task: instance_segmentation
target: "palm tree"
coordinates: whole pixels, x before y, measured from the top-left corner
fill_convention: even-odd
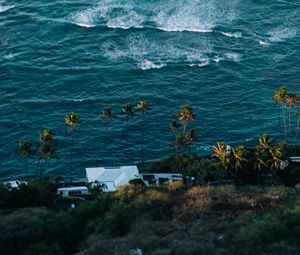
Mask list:
[[[186,143],[186,139],[184,135],[180,134],[178,135],[176,135],[175,140],[175,146],[177,151],[177,155],[179,151],[185,148],[186,148],[187,144]]]
[[[134,105],[129,102],[130,103],[128,103],[125,105],[124,106],[122,109],[122,113],[124,114],[126,121],[126,126],[128,126],[128,120],[134,116]]]
[[[144,140],[145,124],[145,114],[147,114],[151,109],[149,105],[148,101],[140,101],[137,106],[137,110],[141,112],[142,114],[142,164],[144,160]]]
[[[291,132],[291,109],[296,106],[298,102],[297,103],[297,99],[296,95],[289,93],[286,96],[286,105],[289,106],[289,132]]]
[[[214,158],[216,158],[218,160],[220,165],[223,169],[228,170],[230,166],[231,153],[232,152],[227,149],[229,147],[223,142],[218,142],[217,145],[213,146],[212,148],[214,152],[211,157]]]
[[[268,167],[269,154],[266,151],[266,150],[259,146],[256,146],[254,154],[254,169],[258,171],[259,173],[260,179],[260,183],[263,184],[262,175],[262,174]]]
[[[113,120],[114,116],[114,115],[111,108],[109,107],[105,107],[102,111],[101,116],[102,120],[107,122],[111,122]],[[106,132],[107,138],[108,136],[108,127],[107,125]]]
[[[178,122],[176,121],[178,120],[175,120],[171,122],[170,125],[169,130],[170,128],[170,130],[175,136],[176,138],[176,133],[180,128],[180,126]]]
[[[75,126],[79,126],[80,124],[79,116],[75,113],[74,112],[70,112],[65,118],[65,122],[68,126],[67,131],[71,137],[71,144],[70,161],[70,169],[69,176],[70,182],[72,181],[71,178],[72,171],[73,157],[73,130]]]
[[[275,93],[273,97],[275,104],[278,104],[279,106],[279,129],[281,125],[280,122],[280,108],[281,108],[283,116],[284,130],[285,138],[287,135],[286,119],[285,112],[286,102],[286,98],[288,94],[288,90],[284,87],[280,87],[278,91]]]
[[[236,147],[232,150],[232,153],[233,165],[236,170],[242,169],[243,163],[249,162],[248,161],[246,157],[246,156],[248,152],[246,148],[244,146],[240,145]]]
[[[15,154],[17,154],[22,160],[25,167],[25,170],[27,178],[28,178],[28,168],[27,163],[28,159],[32,153],[33,152],[32,147],[32,143],[28,141],[24,140],[23,140],[19,142],[19,147],[16,151]]]
[[[259,137],[259,144],[258,146],[263,149],[268,151],[272,148],[274,140],[270,135],[266,134],[265,134]]]
[[[55,159],[59,158],[55,155],[56,147],[56,141],[53,135],[50,130],[46,129],[44,131],[40,133],[39,142],[39,146],[37,151],[40,156],[38,159],[37,169],[38,171],[39,164],[42,160],[44,165],[40,166],[40,171],[41,172],[37,171],[42,178],[42,176],[46,169],[46,165],[49,160],[51,159]]]
[[[296,115],[296,123],[297,121],[296,128],[296,143],[298,146],[299,142],[299,129],[300,115],[300,111],[299,109]]]
[[[183,135],[185,135],[186,131],[187,124],[195,119],[195,114],[193,108],[188,105],[184,105],[180,110],[178,114],[178,119],[182,122],[183,130]]]
[[[187,133],[185,139],[186,137],[186,142],[188,147],[192,146],[197,140],[198,139],[198,135],[196,131],[197,130],[191,129],[193,130],[189,130]]]

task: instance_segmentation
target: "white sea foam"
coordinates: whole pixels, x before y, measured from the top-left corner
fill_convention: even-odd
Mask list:
[[[85,27],[87,28],[94,27],[96,26],[95,21],[97,18],[97,8],[92,8],[82,11],[76,13],[71,16],[71,20],[77,25],[81,27]]]
[[[154,38],[148,37],[141,33],[135,33],[118,41],[110,40],[105,42],[101,46],[103,56],[109,58],[111,61],[116,62],[127,60],[125,61],[132,64],[132,62],[140,68],[145,69],[149,67],[156,68],[160,68],[167,64],[168,66],[174,63],[179,63],[194,64],[200,66],[208,65],[207,61],[209,60],[207,56],[211,51],[211,44],[204,39],[191,40],[182,45],[182,40],[175,40],[172,38],[162,41],[155,40]],[[157,66],[155,66],[149,62],[144,60],[149,60]]]
[[[233,38],[231,37],[236,38],[241,38],[242,36],[243,35],[239,32],[231,33],[225,32],[221,32],[221,34],[227,37]]]
[[[157,64],[156,64],[153,62],[149,60],[143,60],[142,62],[138,64],[138,67],[143,70],[155,69],[159,69],[166,66],[167,65],[163,63]]]
[[[232,61],[235,62],[240,62],[242,57],[241,56],[239,53],[225,53],[224,55],[226,60]]]
[[[133,27],[136,28],[143,28],[144,17],[136,12],[132,10],[131,10],[129,11],[128,11],[124,14],[108,20],[107,22],[107,26],[111,28],[115,28],[128,29]]]
[[[189,64],[190,67],[196,67],[194,66],[200,67],[204,67],[208,65],[209,64],[209,60],[204,60],[203,62],[194,64]]]
[[[268,46],[269,44],[267,42],[260,40],[258,40],[259,44],[262,46]]]
[[[4,12],[10,9],[15,8],[15,5],[0,5],[0,13],[3,12]]]
[[[219,63],[221,61],[228,60],[226,61],[240,62],[242,58],[242,56],[240,54],[231,52],[232,53],[226,53],[221,56],[218,55],[213,58],[213,61],[217,63]]]
[[[146,23],[155,28],[169,32],[181,32],[185,31],[192,32],[205,33],[212,32],[214,27],[218,24],[223,24],[231,21],[235,18],[234,3],[230,4],[226,4],[221,8],[216,0],[209,1],[197,0],[190,1],[186,0],[183,0],[179,2],[174,0],[166,1],[145,1],[141,2],[133,0],[124,1],[116,0],[102,0],[99,4],[91,8],[77,12],[71,16],[72,21],[77,24],[82,26],[89,27],[92,25],[104,25],[113,28],[120,28],[124,29],[135,28],[144,28]]]
[[[273,30],[272,30],[268,33],[270,37],[269,36],[269,41],[273,43],[275,42],[279,42],[283,41],[287,39],[293,38],[297,34],[298,30],[298,29],[294,27],[283,26],[279,26],[281,27],[278,27]]]

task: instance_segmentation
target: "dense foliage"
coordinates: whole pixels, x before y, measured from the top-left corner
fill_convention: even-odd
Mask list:
[[[271,188],[245,187],[238,189],[234,186],[219,186],[193,187],[185,190],[180,183],[172,183],[163,188],[148,188],[137,185],[126,186],[113,194],[103,194],[99,196],[95,200],[82,202],[74,209],[63,210],[51,207],[43,207],[27,208],[9,211],[2,211],[0,215],[0,249],[2,255],[27,254],[84,254],[130,255],[134,249],[141,249],[145,255],[150,254],[175,255],[198,254],[298,254],[300,250],[299,230],[300,226],[300,207],[298,201],[300,194],[282,187]],[[287,253],[292,251],[297,253]]]

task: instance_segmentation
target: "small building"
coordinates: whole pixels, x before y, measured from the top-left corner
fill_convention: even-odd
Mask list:
[[[3,183],[9,186],[9,187],[13,189],[14,188],[19,188],[20,185],[25,185],[29,184],[25,181],[14,180],[12,181],[8,181]]]
[[[291,162],[298,163],[300,163],[300,156],[291,156],[290,158]]]
[[[146,173],[144,174],[140,174],[141,178],[147,186],[150,185],[157,185],[157,186],[161,185],[166,182],[170,182],[183,181],[183,175],[178,173]]]
[[[88,189],[86,186],[81,186],[75,187],[77,186],[73,186],[71,187],[65,187],[59,188],[58,187],[57,194],[64,197],[76,196],[87,195],[89,194],[89,190]]]
[[[117,190],[120,186],[129,184],[129,181],[135,179],[140,178],[139,170],[138,170],[137,166],[122,166],[118,167],[104,167],[90,168],[86,168],[86,178],[88,183],[94,184],[96,183],[103,184],[105,187],[103,191],[108,192],[112,192]]]

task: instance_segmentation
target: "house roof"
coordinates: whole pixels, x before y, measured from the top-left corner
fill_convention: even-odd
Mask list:
[[[87,190],[89,189],[85,186],[73,186],[71,187],[66,187],[58,188],[58,191],[74,191],[83,190]]]
[[[291,156],[290,158],[292,162],[300,162],[300,156]]]
[[[97,182],[102,183],[106,185],[106,191],[114,191],[120,186],[128,184],[130,180],[134,179],[139,178],[139,171],[137,167],[138,166],[122,166],[118,167],[104,167],[90,168],[86,168],[86,173],[87,181],[90,183]]]

